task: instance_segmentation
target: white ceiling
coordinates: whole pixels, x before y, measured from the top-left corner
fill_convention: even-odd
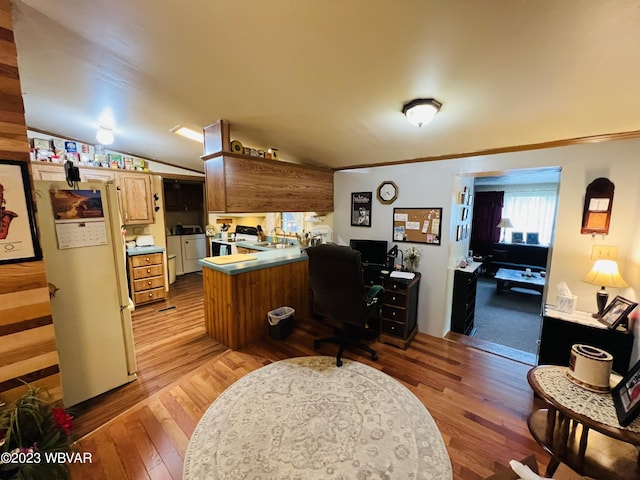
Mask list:
[[[221,118],[230,121],[232,138],[257,148],[278,147],[282,159],[337,168],[470,152],[640,129],[640,2],[627,0],[508,1],[502,0],[110,0],[13,0],[15,37],[28,127],[92,143],[101,111],[112,109],[117,126],[113,149],[201,171],[202,145],[169,133],[177,123],[199,130]],[[432,124],[419,128],[409,124],[400,111],[405,101],[431,96],[444,104]]]

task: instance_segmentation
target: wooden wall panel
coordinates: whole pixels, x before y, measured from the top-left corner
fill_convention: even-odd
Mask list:
[[[43,261],[0,265],[0,401],[10,401],[20,395],[25,389],[24,382],[47,388],[52,395],[52,401],[62,397],[57,356],[45,270]],[[29,147],[18,70],[17,53],[12,28],[10,0],[0,0],[0,158],[29,162]]]
[[[207,267],[203,268],[204,290],[205,324],[207,332],[211,337],[232,349],[236,349],[254,342],[268,335],[267,312],[283,306],[295,308],[297,318],[307,318],[309,311],[308,276],[308,261],[301,261],[244,273],[237,275],[228,275]]]
[[[233,213],[252,212],[304,211],[333,212],[333,171],[281,161],[236,155],[204,157],[205,167],[208,211]]]

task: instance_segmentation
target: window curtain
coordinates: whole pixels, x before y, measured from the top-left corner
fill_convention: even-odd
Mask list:
[[[502,217],[504,195],[504,191],[490,191],[486,192],[475,192],[471,235],[470,240],[470,249],[477,255],[486,255],[491,253],[493,244],[498,242],[500,238],[500,230],[497,225]]]
[[[557,188],[546,190],[540,189],[533,191],[529,190],[515,191],[505,191],[504,200],[503,216],[509,218],[514,227],[506,230],[505,242],[511,242],[511,232],[521,232],[525,242],[527,233],[538,233],[539,244],[550,245],[553,230],[557,198]]]

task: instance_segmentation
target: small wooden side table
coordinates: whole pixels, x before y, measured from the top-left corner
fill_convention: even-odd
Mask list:
[[[618,425],[611,395],[591,392],[571,382],[566,375],[567,367],[557,366],[539,366],[530,370],[527,375],[528,381],[534,392],[548,404],[548,408],[535,411],[528,417],[528,427],[533,437],[542,448],[552,456],[544,476],[551,477],[561,462],[566,464],[580,474],[599,480],[640,480],[639,448],[640,444],[640,419],[636,419],[627,428]]]

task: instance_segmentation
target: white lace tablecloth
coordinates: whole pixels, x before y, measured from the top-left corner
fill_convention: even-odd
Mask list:
[[[295,358],[276,362],[248,374],[226,389],[208,409],[198,424],[190,441],[185,459],[184,479],[247,480],[287,479],[296,480],[331,479],[335,480],[358,479],[451,480],[452,474],[451,463],[442,437],[431,415],[420,401],[403,385],[391,377],[369,366],[345,359],[342,367],[335,367],[335,357],[315,357]]]
[[[627,428],[619,425],[611,393],[595,393],[581,387],[572,382],[566,375],[567,367],[544,366],[533,371],[534,377],[544,392],[562,406],[576,413],[613,428],[626,429],[640,434],[640,417],[635,419]]]

